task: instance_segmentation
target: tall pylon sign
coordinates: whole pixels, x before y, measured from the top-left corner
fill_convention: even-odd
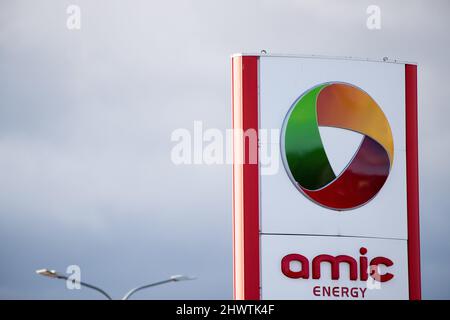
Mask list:
[[[232,56],[233,148],[233,204],[234,294],[237,299],[421,299],[420,263],[417,104],[417,65],[406,62],[308,56],[237,54]]]

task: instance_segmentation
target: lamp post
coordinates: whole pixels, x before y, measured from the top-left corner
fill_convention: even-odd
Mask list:
[[[195,280],[195,277],[191,277],[182,275],[174,275],[169,278],[169,279],[145,285],[138,287],[135,288],[129,291],[122,299],[123,300],[128,300],[131,296],[132,295],[138,291],[151,287],[171,282],[185,281],[188,280]]]
[[[144,289],[155,286],[171,282],[176,282],[188,280],[193,280],[197,278],[183,275],[172,275],[169,279],[137,287],[129,291],[121,300],[127,300],[135,293]],[[68,280],[68,277],[53,270],[47,269],[40,269],[35,271],[38,274],[50,278]],[[111,296],[102,289],[90,284],[80,281],[77,282],[83,286],[94,290],[100,293],[105,296],[108,300],[112,300]],[[74,279],[70,281],[75,281]]]

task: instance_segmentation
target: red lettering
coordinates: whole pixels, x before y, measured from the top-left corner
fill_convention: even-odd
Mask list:
[[[315,286],[313,289],[313,294],[316,296],[320,296],[320,286]]]
[[[338,280],[340,277],[340,272],[339,267],[341,263],[348,263],[350,272],[349,276],[350,280],[357,280],[357,263],[355,259],[349,256],[345,255],[340,255],[335,257],[330,255],[322,254],[324,255],[319,255],[313,259],[312,265],[312,269],[313,279],[320,279],[321,273],[321,263],[326,262],[330,263],[331,267],[331,278],[334,280]]]
[[[361,258],[360,256],[360,280],[365,281],[368,279],[368,258],[363,256],[367,253],[367,249],[363,247],[360,249]]]
[[[358,280],[358,271],[359,273],[359,280],[366,282],[369,276],[380,282],[386,282],[392,279],[394,275],[388,272],[380,275],[379,272],[378,266],[382,265],[386,267],[390,267],[394,264],[392,260],[384,257],[375,257],[368,264],[368,259],[365,255],[367,254],[367,248],[361,247],[359,251],[360,255],[359,260],[359,266],[357,260],[347,255],[342,255],[334,256],[326,254],[322,254],[313,258],[311,266],[313,279],[321,279],[321,268],[323,263],[329,264],[331,269],[331,280],[339,280],[340,276],[340,268],[341,264],[347,264],[349,268],[349,278],[352,282]],[[310,264],[308,258],[299,254],[287,254],[281,261],[281,272],[287,277],[295,279],[309,279],[310,275]],[[300,270],[292,270],[291,264],[295,262],[300,263]],[[327,294],[331,294],[329,290]],[[350,290],[350,296],[352,293]]]
[[[309,278],[309,262],[307,258],[299,254],[290,254],[283,257],[283,258],[281,262],[281,269],[283,274],[289,278],[298,279],[300,278],[307,279]],[[293,261],[299,262],[301,266],[301,270],[299,271],[293,271],[291,268],[291,262],[295,262]]]
[[[339,297],[339,289],[341,288],[337,287],[333,287],[332,292],[333,292],[333,296],[335,297]]]
[[[312,292],[314,296],[319,297],[326,297],[347,298],[360,298],[364,299],[367,288],[353,287],[328,286],[318,286],[313,286]]]
[[[344,296],[348,297],[348,294],[349,288],[345,287],[342,287],[342,296]]]
[[[353,287],[352,289],[351,287],[350,293],[351,297],[356,298],[358,297],[358,289],[360,288]]]
[[[378,267],[379,265],[383,265],[387,267],[393,266],[393,262],[389,259],[384,257],[377,257],[373,259],[372,259],[370,263],[371,268],[372,272],[371,277],[380,282],[386,282],[390,280],[394,277],[394,275],[390,273],[386,273],[382,275],[379,274]]]
[[[362,294],[362,298],[366,297],[365,296],[365,293],[367,289],[368,288],[360,288]]]

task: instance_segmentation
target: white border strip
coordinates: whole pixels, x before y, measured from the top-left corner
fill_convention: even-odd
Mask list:
[[[242,56],[247,56],[270,57],[275,57],[298,58],[317,59],[340,60],[365,61],[370,62],[385,63],[404,64],[417,65],[416,62],[405,61],[394,59],[386,59],[388,60],[379,59],[363,58],[347,56],[333,56],[317,55],[295,54],[279,54],[247,53],[236,53],[231,55],[231,57]]]

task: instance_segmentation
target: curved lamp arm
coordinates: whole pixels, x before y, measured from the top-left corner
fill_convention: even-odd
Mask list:
[[[191,277],[182,275],[174,275],[169,278],[169,279],[145,285],[138,287],[135,288],[129,291],[122,299],[123,300],[127,300],[135,293],[144,289],[155,286],[171,282],[175,282],[188,280],[192,280],[196,279],[195,277]]]
[[[68,277],[64,275],[62,275],[58,273],[54,270],[44,269],[35,270],[37,274],[51,278],[67,280],[69,280]],[[102,289],[90,284],[80,281],[70,280],[81,285],[94,290],[100,293],[105,296],[108,300],[112,300],[112,298],[103,290]]]

